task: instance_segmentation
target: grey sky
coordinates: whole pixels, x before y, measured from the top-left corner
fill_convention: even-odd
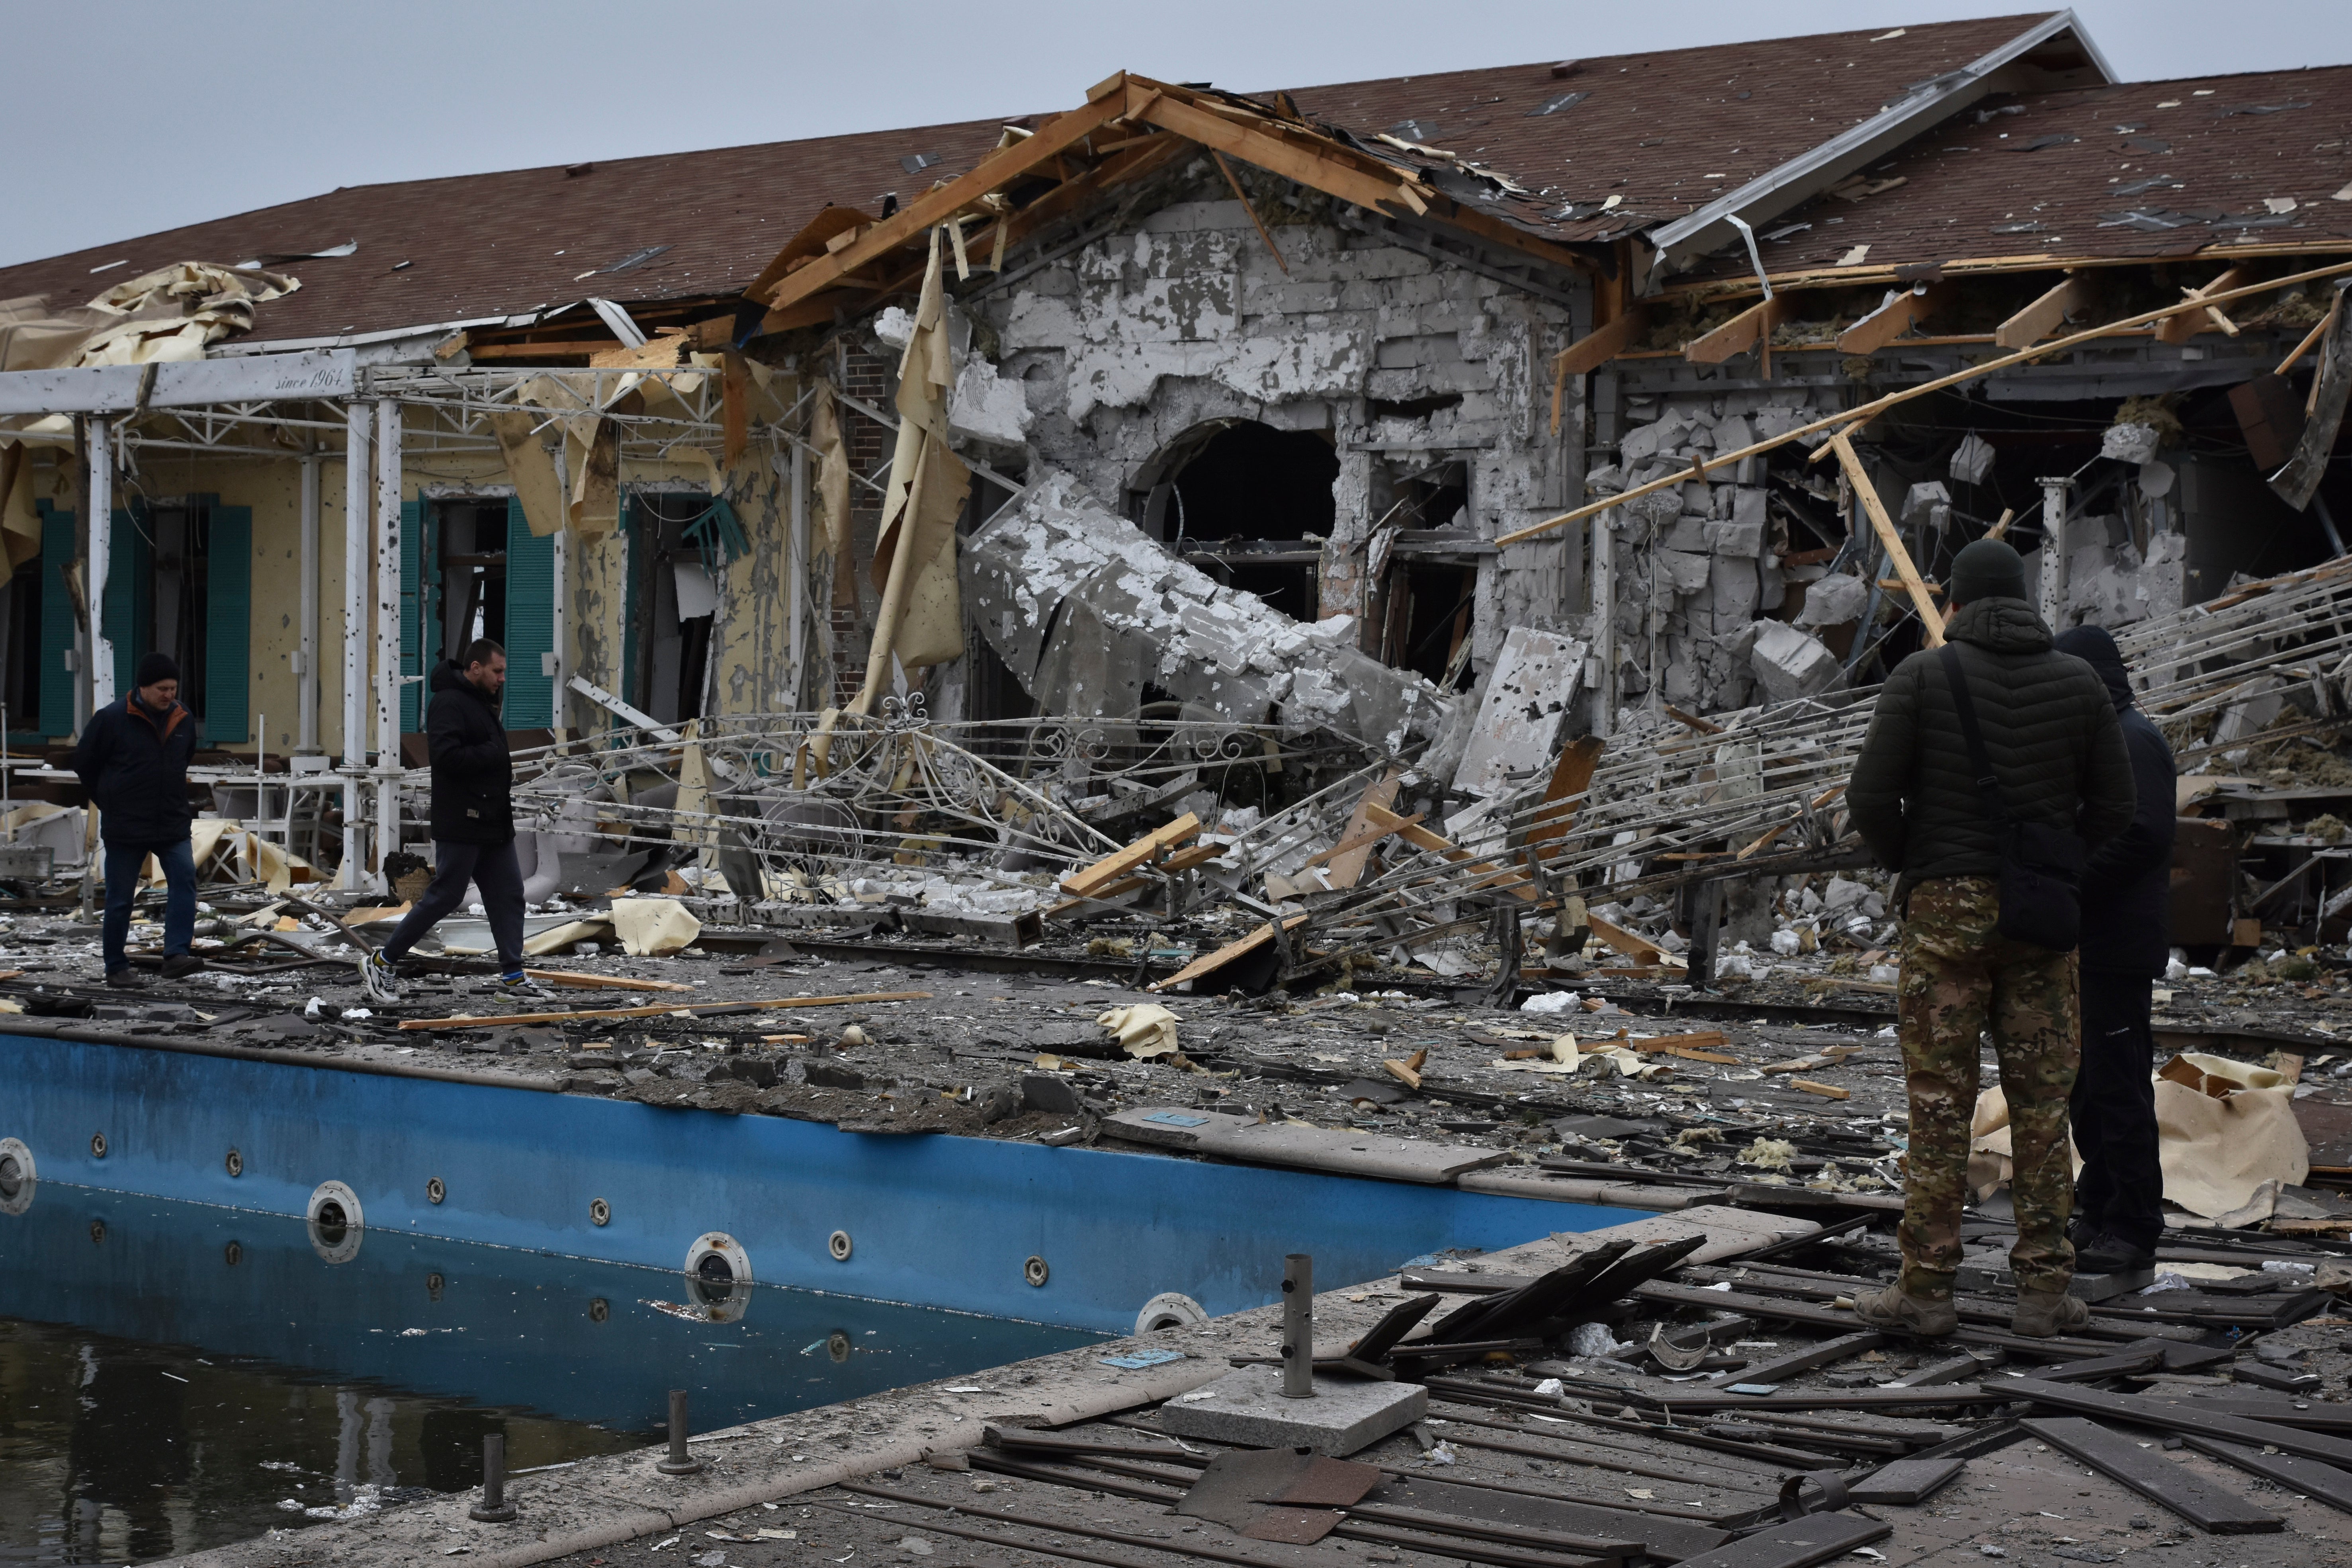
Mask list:
[[[1566,5],[1542,0],[1448,5],[1390,0],[1186,0],[1182,5],[1016,4],[895,0],[820,5],[684,0],[653,5],[608,0],[398,0],[373,5],[214,0],[205,5],[0,0],[0,34],[18,65],[0,108],[10,154],[0,221],[0,266],[356,184],[1056,110],[1118,68],[1251,89],[2016,12],[2029,7],[1955,0],[1791,0],[1766,8],[1726,0]],[[2329,0],[2093,0],[2075,8],[2116,69],[2130,79],[2352,62],[2352,5]]]

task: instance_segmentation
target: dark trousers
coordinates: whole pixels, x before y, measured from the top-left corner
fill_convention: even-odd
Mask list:
[[[513,840],[489,846],[436,840],[436,873],[425,894],[403,920],[382,951],[387,962],[396,962],[440,920],[459,909],[469,882],[479,886],[488,921],[502,964],[509,973],[523,967],[523,880]]]
[[[2085,969],[2080,973],[2083,1057],[2070,1101],[2074,1137],[2084,1163],[2077,1181],[2075,1212],[2091,1229],[2106,1232],[2136,1247],[2153,1249],[2164,1226],[2160,1204],[2163,1187],[2152,1079],[2151,981],[2138,973]]]
[[[160,845],[104,845],[103,872],[107,896],[101,931],[104,970],[110,975],[128,966],[126,945],[132,907],[146,856],[155,854],[166,880],[164,949],[166,956],[188,953],[192,942],[196,903],[195,875],[190,841],[184,837],[175,842]]]

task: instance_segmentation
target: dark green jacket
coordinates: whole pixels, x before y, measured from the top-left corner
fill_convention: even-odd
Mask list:
[[[1958,648],[1988,753],[2008,810],[2015,819],[2073,829],[2093,846],[2124,830],[2133,819],[2137,793],[2129,756],[2112,701],[2099,676],[2084,660],[2051,650],[2052,636],[2022,599],[1991,598],[1965,605],[1947,635]],[[1905,660],[1884,685],[1845,798],[1854,824],[1881,864],[1902,872],[1905,887],[1937,878],[1997,875],[2000,868],[1997,836],[1982,807],[1939,653],[1925,650]]]

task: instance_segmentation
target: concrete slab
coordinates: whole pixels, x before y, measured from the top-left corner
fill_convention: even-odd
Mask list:
[[[1260,1124],[1191,1108],[1142,1106],[1124,1110],[1104,1119],[1104,1127],[1112,1136],[1249,1163],[1426,1184],[1447,1184],[1459,1175],[1508,1160],[1510,1152],[1427,1143],[1389,1135],[1276,1123]]]
[[[1244,1367],[1161,1408],[1160,1428],[1176,1435],[1259,1447],[1306,1447],[1334,1457],[1351,1454],[1426,1416],[1428,1407],[1427,1389],[1413,1384],[1372,1382],[1322,1376],[1314,1378],[1315,1398],[1289,1399],[1281,1393],[1282,1373],[1277,1367]]]

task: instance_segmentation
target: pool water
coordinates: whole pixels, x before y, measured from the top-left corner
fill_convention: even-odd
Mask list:
[[[137,1562],[192,1552],[433,1492],[478,1485],[483,1435],[504,1433],[510,1472],[562,1464],[655,1442],[665,1427],[667,1390],[688,1389],[694,1427],[701,1431],[1095,1342],[1093,1332],[779,1288],[693,1279],[666,1271],[373,1230],[325,1234],[302,1220],[47,1183],[0,1208],[0,1564]]]

